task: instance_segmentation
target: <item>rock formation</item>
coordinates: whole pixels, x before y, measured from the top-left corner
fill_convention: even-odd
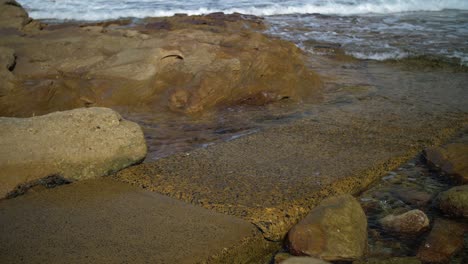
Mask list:
[[[110,109],[102,108],[87,108],[49,114],[42,116],[27,118],[10,118],[0,117],[0,199],[20,185],[53,175],[59,175],[65,179],[78,180],[103,176],[142,161],[146,154],[146,144],[141,128],[135,123],[123,120],[118,113]]]
[[[11,20],[12,10],[0,13],[1,21],[11,21],[6,25],[0,23],[0,31],[14,26],[15,31],[5,31],[6,37],[0,39],[0,47],[5,47],[17,54],[15,69],[10,72],[15,78],[15,90],[11,88],[0,97],[0,116],[27,116],[87,106],[121,107],[154,111],[169,110],[177,112],[193,114],[220,107],[238,104],[252,104],[259,105],[284,99],[301,100],[314,97],[320,85],[318,77],[305,66],[302,51],[290,42],[272,38],[257,31],[265,26],[260,18],[238,14],[226,15],[218,13],[202,16],[180,16],[148,19],[141,24],[119,27],[120,21],[92,24],[41,25],[42,30],[26,30],[20,26],[28,22],[27,15],[17,4],[3,4],[9,10],[13,7],[24,15],[14,16],[24,19],[18,22]]]

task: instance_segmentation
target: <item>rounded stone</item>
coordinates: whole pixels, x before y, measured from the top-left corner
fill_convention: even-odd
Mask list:
[[[385,230],[399,233],[400,234],[416,234],[421,232],[425,230],[429,227],[430,222],[426,214],[423,211],[415,209],[417,210],[412,210],[402,214],[398,215],[394,215],[392,214],[385,217],[380,220],[380,223]]]
[[[439,207],[444,213],[453,217],[461,217],[468,218],[468,185],[463,185],[452,188],[445,192],[442,192],[438,197]]]

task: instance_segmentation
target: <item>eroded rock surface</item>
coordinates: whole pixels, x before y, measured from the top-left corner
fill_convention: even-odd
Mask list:
[[[142,24],[123,27],[119,26],[120,21],[82,25],[70,24],[44,26],[44,30],[10,32],[7,38],[0,38],[0,46],[15,49],[17,57],[14,73],[17,79],[16,89],[0,97],[0,115],[15,116],[27,116],[33,113],[39,114],[91,105],[111,107],[122,106],[133,109],[160,111],[167,109],[178,112],[194,114],[214,108],[238,104],[249,104],[260,105],[284,99],[302,100],[306,98],[314,98],[320,84],[318,77],[305,66],[302,51],[290,42],[268,37],[255,29],[265,28],[260,18],[237,14],[227,15],[218,13],[204,16],[182,16],[148,19]],[[8,20],[7,14],[0,13],[0,17]],[[27,15],[20,7],[15,7]]]
[[[325,199],[320,205],[315,208],[301,221],[297,224],[288,232],[287,239],[288,247],[293,255],[307,255],[329,261],[351,261],[361,258],[365,253],[367,245],[367,219],[358,201],[352,195],[344,195]]]
[[[103,176],[144,160],[146,153],[146,145],[141,128],[137,124],[122,119],[118,113],[110,109],[104,108],[85,108],[53,113],[42,116],[27,118],[10,118],[0,117],[0,197],[3,197],[20,185],[52,175],[59,175],[66,179],[79,180]]]
[[[468,218],[468,185],[462,185],[464,186],[459,186],[452,188],[449,190],[440,194],[438,197],[439,207],[443,212],[451,216],[456,217],[461,217]]]

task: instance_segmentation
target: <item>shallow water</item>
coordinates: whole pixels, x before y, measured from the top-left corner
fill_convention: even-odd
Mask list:
[[[114,0],[82,1],[71,0],[18,0],[26,7],[32,18],[50,20],[106,20],[126,17],[135,18],[171,16],[178,13],[185,13],[190,15],[217,12],[231,13],[236,12],[264,16],[271,27],[268,33],[293,41],[306,50],[313,53],[322,53],[310,43],[331,43],[341,46],[347,54],[362,59],[382,60],[421,56],[429,56],[441,58],[461,64],[468,65],[468,1],[458,0],[439,1],[435,0],[413,0],[409,1],[389,0],[292,0],[286,1],[272,0],[246,1],[221,0],[173,1],[143,0],[122,1]]]
[[[444,217],[443,213],[437,209],[434,200],[439,193],[447,190],[454,186],[454,183],[438,172],[430,169],[422,156],[419,156],[403,165],[396,170],[390,172],[386,175],[369,189],[360,195],[359,199],[367,215],[369,228],[368,236],[369,250],[368,255],[372,257],[398,257],[415,256],[416,252],[426,236],[428,235],[428,231],[416,236],[404,236],[388,232],[381,228],[379,224],[379,220],[388,215],[393,214],[397,215],[415,209],[423,210],[428,216],[432,225],[435,219]],[[468,256],[468,234],[465,238],[464,248],[456,255],[452,259],[451,263],[462,263]]]
[[[321,54],[320,44],[332,44],[345,50],[346,54],[362,59],[382,60],[424,56],[439,58],[461,64],[468,65],[468,11],[458,10],[442,10],[444,11],[424,12],[423,11],[385,14],[369,14],[346,16],[334,16],[318,14],[300,15],[283,15],[266,17],[271,26],[267,33],[295,42],[299,47],[313,54]]]

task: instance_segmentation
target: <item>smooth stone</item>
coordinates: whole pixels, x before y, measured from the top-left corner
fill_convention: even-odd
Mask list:
[[[419,207],[423,207],[430,203],[431,201],[433,196],[429,193],[422,191],[410,188],[400,188],[390,191],[401,200],[406,203],[412,205],[414,205]]]
[[[436,219],[433,228],[428,236],[419,248],[417,256],[423,263],[449,263],[451,257],[463,248],[464,238],[464,234],[466,231],[466,225],[448,220],[440,219]]]
[[[0,117],[0,197],[4,197],[19,186],[53,175],[57,175],[69,180],[80,180],[104,176],[139,162],[145,158],[147,149],[143,133],[139,125],[123,119],[117,112],[107,108],[83,108],[73,110],[53,113],[46,115],[27,118],[12,118]]]
[[[437,199],[439,207],[444,213],[453,217],[459,217],[468,218],[468,185],[454,187],[444,192],[440,193]]]
[[[415,209],[399,215],[388,215],[379,221],[383,228],[388,231],[395,232],[402,234],[416,234],[422,232],[428,228],[430,223],[428,218],[426,214],[421,210]]]
[[[0,258],[2,263],[179,263],[183,264],[205,263],[212,259],[216,263],[262,263],[254,258],[265,253],[264,240],[254,226],[247,222],[238,218],[221,214],[185,203],[165,196],[107,178],[93,179],[34,193],[28,193],[21,197],[0,201]]]
[[[291,257],[282,262],[279,263],[284,264],[329,264],[331,263],[320,259],[308,257]]]
[[[287,235],[287,245],[290,251],[294,255],[306,255],[319,258],[328,261],[350,261],[358,259],[364,255],[367,245],[367,219],[358,201],[352,195],[343,195],[325,199],[315,208],[301,221],[290,230]]]
[[[421,264],[421,262],[418,258],[414,257],[393,257],[389,258],[383,258],[385,259],[379,258],[371,258],[363,260],[354,261],[353,264]]]
[[[465,135],[462,139],[456,142],[448,144],[444,146],[440,147],[433,147],[425,149],[425,156],[429,164],[441,170],[445,174],[455,179],[459,183],[464,184],[468,184],[468,136]]]

